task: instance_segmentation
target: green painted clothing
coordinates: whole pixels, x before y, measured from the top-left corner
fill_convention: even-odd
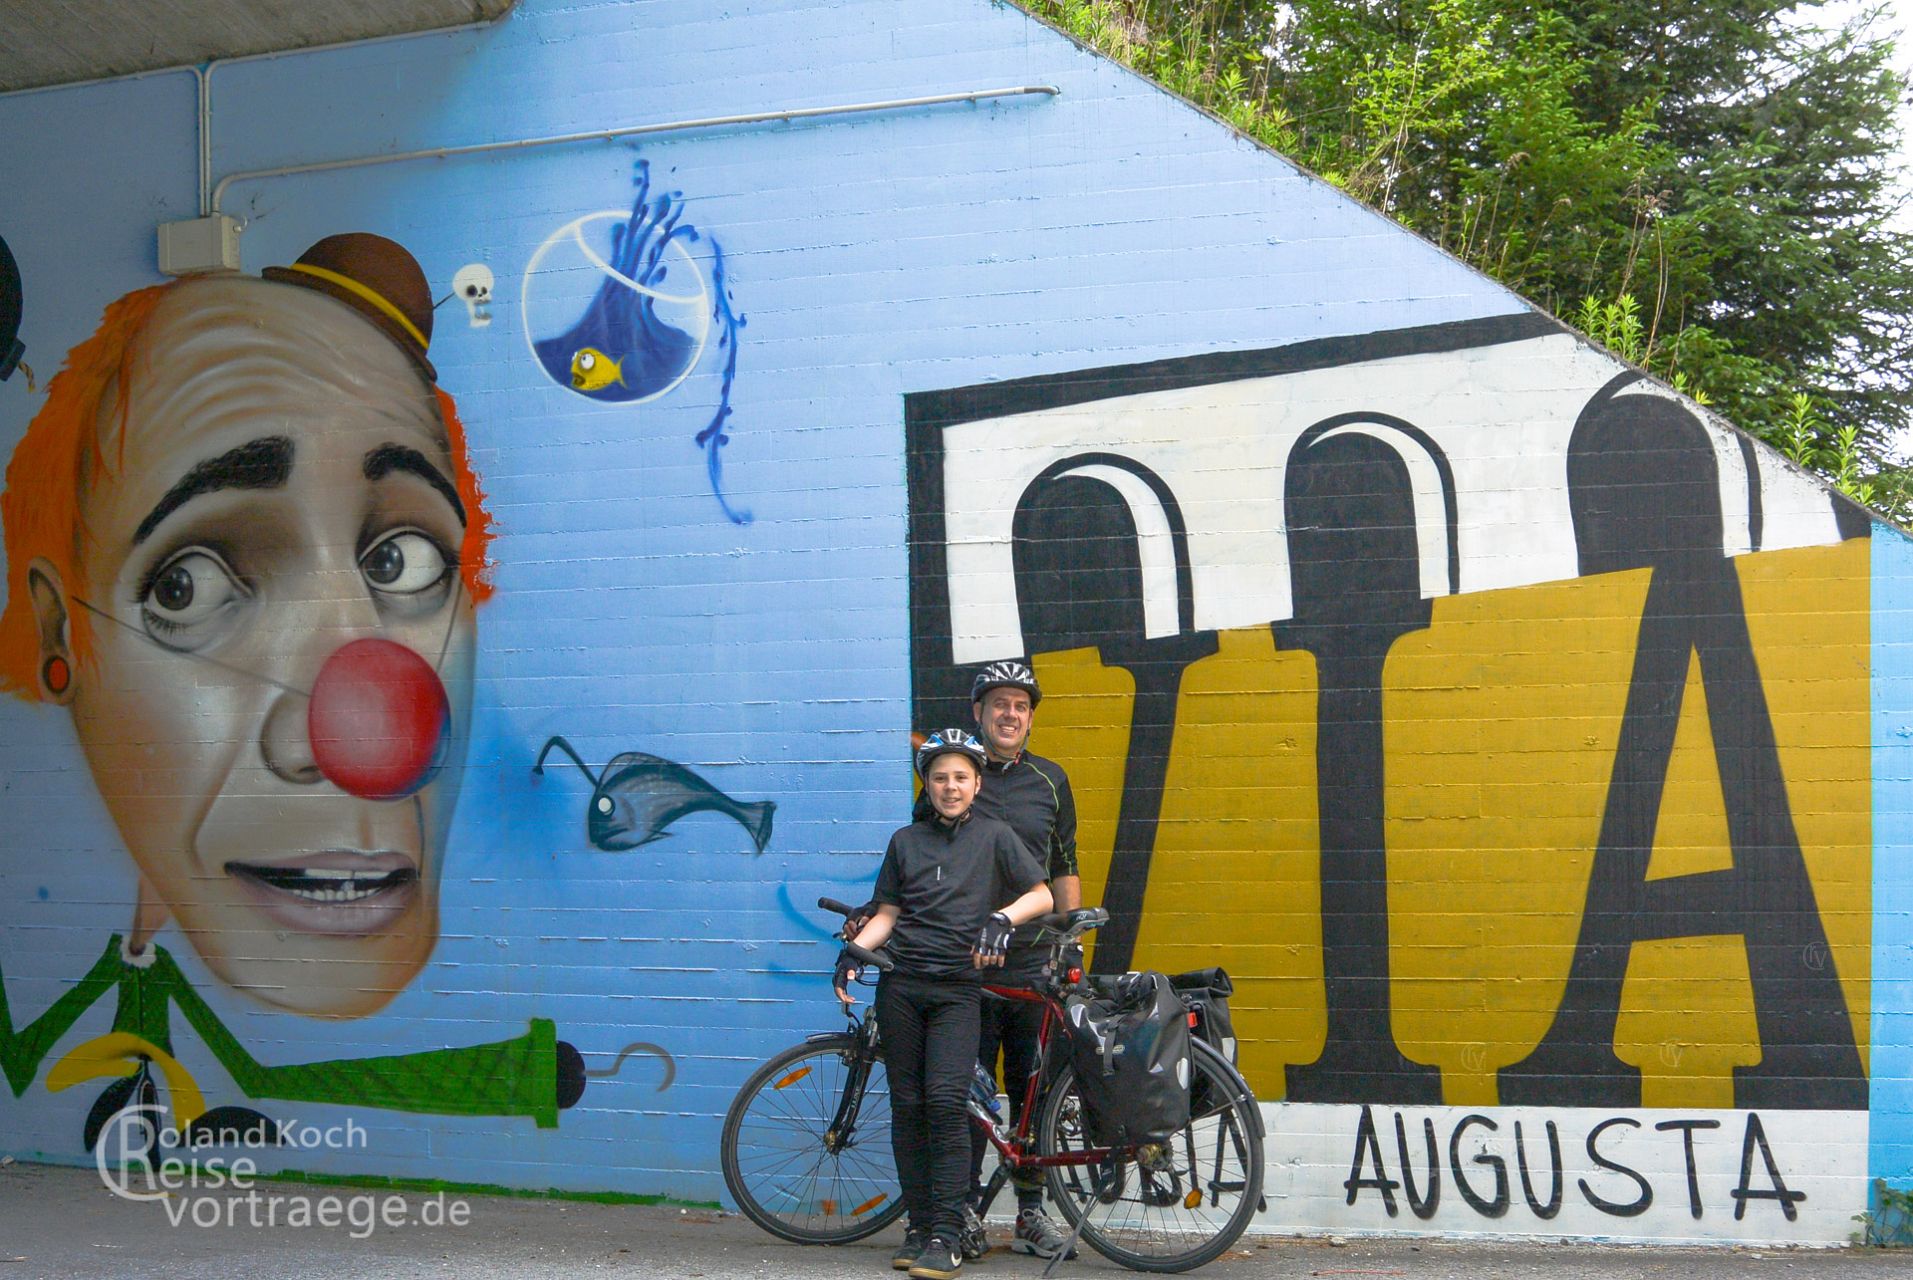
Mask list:
[[[242,1091],[251,1098],[369,1107],[438,1115],[529,1116],[543,1129],[557,1126],[555,1023],[533,1018],[524,1036],[488,1044],[385,1056],[277,1066],[264,1065],[251,1056],[186,980],[167,950],[155,946],[151,965],[134,965],[121,957],[121,937],[115,934],[92,969],[39,1017],[16,1032],[0,981],[0,1066],[15,1096],[23,1095],[56,1043],[109,988],[118,987],[118,1001],[112,1029],[137,1035],[171,1055],[169,1004],[176,1006]]]

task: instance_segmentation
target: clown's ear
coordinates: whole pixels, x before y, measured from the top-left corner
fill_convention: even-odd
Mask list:
[[[63,581],[58,569],[45,559],[36,557],[28,565],[27,582],[39,633],[38,687],[42,699],[62,705],[70,704],[74,696],[75,666],[71,645],[70,624]]]

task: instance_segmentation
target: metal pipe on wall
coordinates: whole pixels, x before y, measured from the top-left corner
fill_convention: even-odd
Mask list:
[[[236,172],[224,176],[213,190],[206,213],[218,213],[226,190],[236,182],[394,163],[422,159],[445,158],[491,152],[700,129],[867,113],[1026,96],[1056,96],[1062,91],[1055,85],[1034,85],[997,88],[807,108],[716,116],[495,142],[433,148]]]
[[[503,23],[514,11],[509,9],[495,18],[424,31],[402,32],[381,36],[213,59],[199,66],[189,67],[199,81],[198,137],[199,141],[199,216],[205,217],[216,211],[216,198],[212,190],[212,76],[217,69],[241,63],[350,48],[368,47],[390,42],[436,36],[450,36],[494,27]]]

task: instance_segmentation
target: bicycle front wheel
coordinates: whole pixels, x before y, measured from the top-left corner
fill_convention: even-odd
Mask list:
[[[783,1239],[802,1244],[843,1244],[866,1238],[894,1222],[904,1211],[892,1153],[889,1093],[881,1060],[866,1059],[857,1038],[844,1034],[792,1047],[769,1060],[751,1075],[733,1100],[721,1133],[721,1166],[726,1185],[739,1208],[757,1225]],[[843,1133],[832,1132],[841,1114],[850,1117]]]
[[[1119,1148],[1105,1165],[1053,1167],[1046,1172],[1050,1191],[1072,1227],[1081,1222],[1082,1239],[1109,1259],[1134,1270],[1174,1273],[1195,1269],[1222,1255],[1239,1237],[1260,1205],[1264,1175],[1262,1130],[1255,1100],[1238,1073],[1205,1043],[1192,1041],[1192,1110],[1190,1124],[1164,1144]],[[1073,1067],[1065,1069],[1045,1096],[1038,1132],[1040,1153],[1065,1155],[1093,1147]]]

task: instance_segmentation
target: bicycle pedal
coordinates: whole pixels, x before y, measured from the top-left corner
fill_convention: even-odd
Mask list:
[[[980,1261],[990,1250],[986,1229],[974,1210],[967,1205],[963,1209],[963,1221],[958,1240],[959,1251],[965,1262]]]

